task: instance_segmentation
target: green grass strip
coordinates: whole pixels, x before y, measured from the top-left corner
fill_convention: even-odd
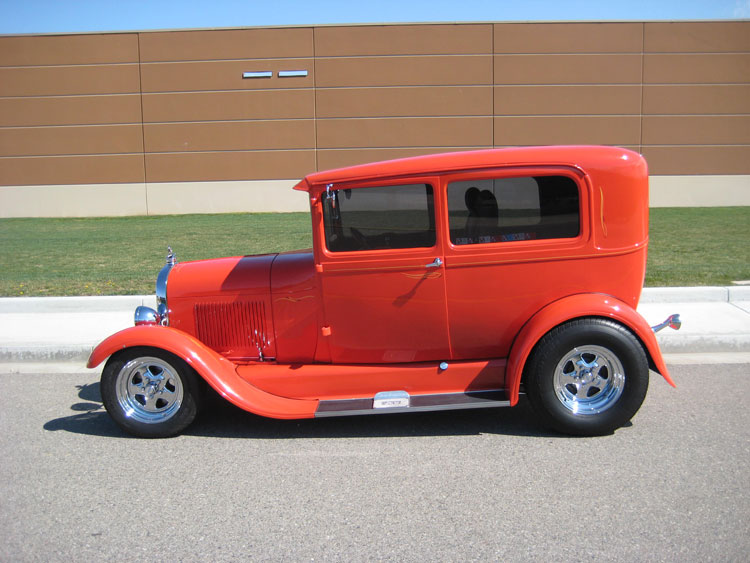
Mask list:
[[[0,219],[0,296],[116,295],[153,293],[156,274],[163,265],[167,245],[172,245],[179,261],[307,248],[311,246],[310,217],[308,213],[264,213],[105,218],[25,219]],[[651,210],[649,257],[646,286],[730,285],[733,280],[750,280],[750,207],[728,208],[671,208]]]

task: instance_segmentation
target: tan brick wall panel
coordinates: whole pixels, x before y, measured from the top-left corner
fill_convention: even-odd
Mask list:
[[[641,85],[587,85],[583,86],[573,85],[561,85],[551,86],[541,85],[539,86],[495,86],[494,91],[494,103],[495,113],[501,115],[639,115],[641,104]]]
[[[141,124],[131,125],[72,126],[56,127],[6,128],[0,128],[0,156],[63,155],[71,155],[137,153],[143,153],[142,130]]]
[[[8,67],[0,68],[0,96],[38,96],[102,94],[140,93],[139,64],[121,64],[117,65],[22,67]]]
[[[494,24],[494,52],[500,54],[537,53],[640,53],[642,45],[642,24],[638,23],[530,23],[526,24]]]
[[[750,51],[750,34],[748,30],[748,22],[730,21],[722,22],[661,22],[645,23],[644,48],[645,52],[658,53],[684,52],[710,53]]]
[[[12,36],[0,37],[0,66],[29,66],[134,63],[138,63],[138,33],[126,34],[89,34],[54,36]]]
[[[310,120],[281,120],[277,121],[248,121],[162,124],[145,124],[144,129],[146,152],[215,151],[224,151],[315,148],[314,122]]]
[[[534,84],[641,84],[641,56],[634,54],[624,54],[604,55],[600,54],[552,55],[496,55],[494,65],[494,79],[496,85]]]
[[[315,28],[315,55],[320,57],[383,55],[481,54],[492,53],[492,26],[488,24],[462,25],[394,25],[372,26],[324,27]]]
[[[750,174],[750,146],[682,146],[672,147],[668,146],[656,147],[643,146],[642,152],[649,164],[649,169],[652,174],[667,175],[699,175],[714,174],[719,175]],[[711,189],[709,184],[706,189]]]
[[[523,145],[572,144],[600,144],[621,146],[626,145],[638,146],[640,142],[640,120],[638,116],[575,116],[546,116],[542,117],[495,117],[494,122],[494,130],[495,144],[504,146]]]
[[[1,126],[88,125],[127,123],[140,123],[141,119],[140,95],[136,94],[123,94],[121,95],[92,96],[28,97],[0,98],[0,122]]]
[[[750,82],[750,53],[712,54],[646,54],[644,58],[644,84],[740,84]]]
[[[315,114],[314,89],[288,89],[284,90],[262,90],[215,92],[203,92],[143,94],[143,118],[145,123],[158,122],[173,122],[214,121],[260,119],[312,119]]]
[[[427,87],[362,88],[326,89],[318,89],[316,93],[316,113],[318,118],[343,117],[398,117],[421,116],[459,116],[463,115],[490,116],[493,110],[492,89],[488,86],[453,86],[447,87],[433,86]]]
[[[306,57],[312,57],[312,28],[289,28],[287,29],[245,29],[178,31],[147,33],[140,33],[140,44],[141,58],[143,62],[253,59],[266,58],[270,59]]]
[[[318,125],[318,148],[416,147],[449,147],[454,146],[475,147],[492,146],[492,120],[488,117],[458,117],[454,118],[403,118],[381,119],[337,119],[319,120]]]
[[[142,154],[126,155],[53,156],[35,157],[0,157],[0,178],[4,185],[87,184],[131,183],[144,181],[144,160]]]
[[[698,114],[750,114],[750,84],[710,85],[645,85],[643,96],[643,114],[681,114],[685,115]]]
[[[708,116],[645,116],[643,120],[643,145],[708,145],[750,145],[750,115],[738,116],[723,116],[712,115]]]
[[[279,176],[287,176],[291,179],[300,178],[315,168],[315,151],[311,150],[294,151],[219,152],[146,154],[147,182],[209,181],[216,180],[248,180],[283,179]]]
[[[479,85],[492,84],[492,57],[488,55],[460,55],[452,56],[346,58],[320,58],[316,60],[317,88],[336,87],[386,86]]]

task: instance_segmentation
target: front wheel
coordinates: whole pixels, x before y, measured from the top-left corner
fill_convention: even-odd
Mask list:
[[[609,434],[629,421],[640,408],[648,388],[648,362],[642,346],[632,333],[621,325],[602,318],[585,318],[564,324],[552,330],[540,340],[529,359],[526,371],[526,389],[533,407],[546,426],[563,433],[590,436]]]
[[[183,360],[162,350],[153,348],[132,348],[123,350],[110,358],[104,368],[101,380],[101,393],[104,405],[109,414],[122,429],[136,436],[151,438],[161,438],[176,435],[187,427],[197,415],[201,393],[199,377]]]

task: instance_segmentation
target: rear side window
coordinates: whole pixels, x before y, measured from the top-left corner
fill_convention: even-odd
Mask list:
[[[530,176],[524,177],[489,179],[453,182],[448,185],[448,200],[451,243],[458,245],[507,242],[544,239],[571,238],[578,236],[580,229],[579,194],[577,184],[573,179],[563,176]]]
[[[402,185],[332,190],[323,196],[324,227],[327,249],[332,252],[431,247],[436,243],[434,212],[433,187],[427,184]]]

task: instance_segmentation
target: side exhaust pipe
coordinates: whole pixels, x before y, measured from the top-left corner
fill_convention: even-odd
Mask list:
[[[651,327],[655,334],[663,329],[668,327],[674,330],[680,330],[682,323],[679,314],[672,314],[663,322]]]

